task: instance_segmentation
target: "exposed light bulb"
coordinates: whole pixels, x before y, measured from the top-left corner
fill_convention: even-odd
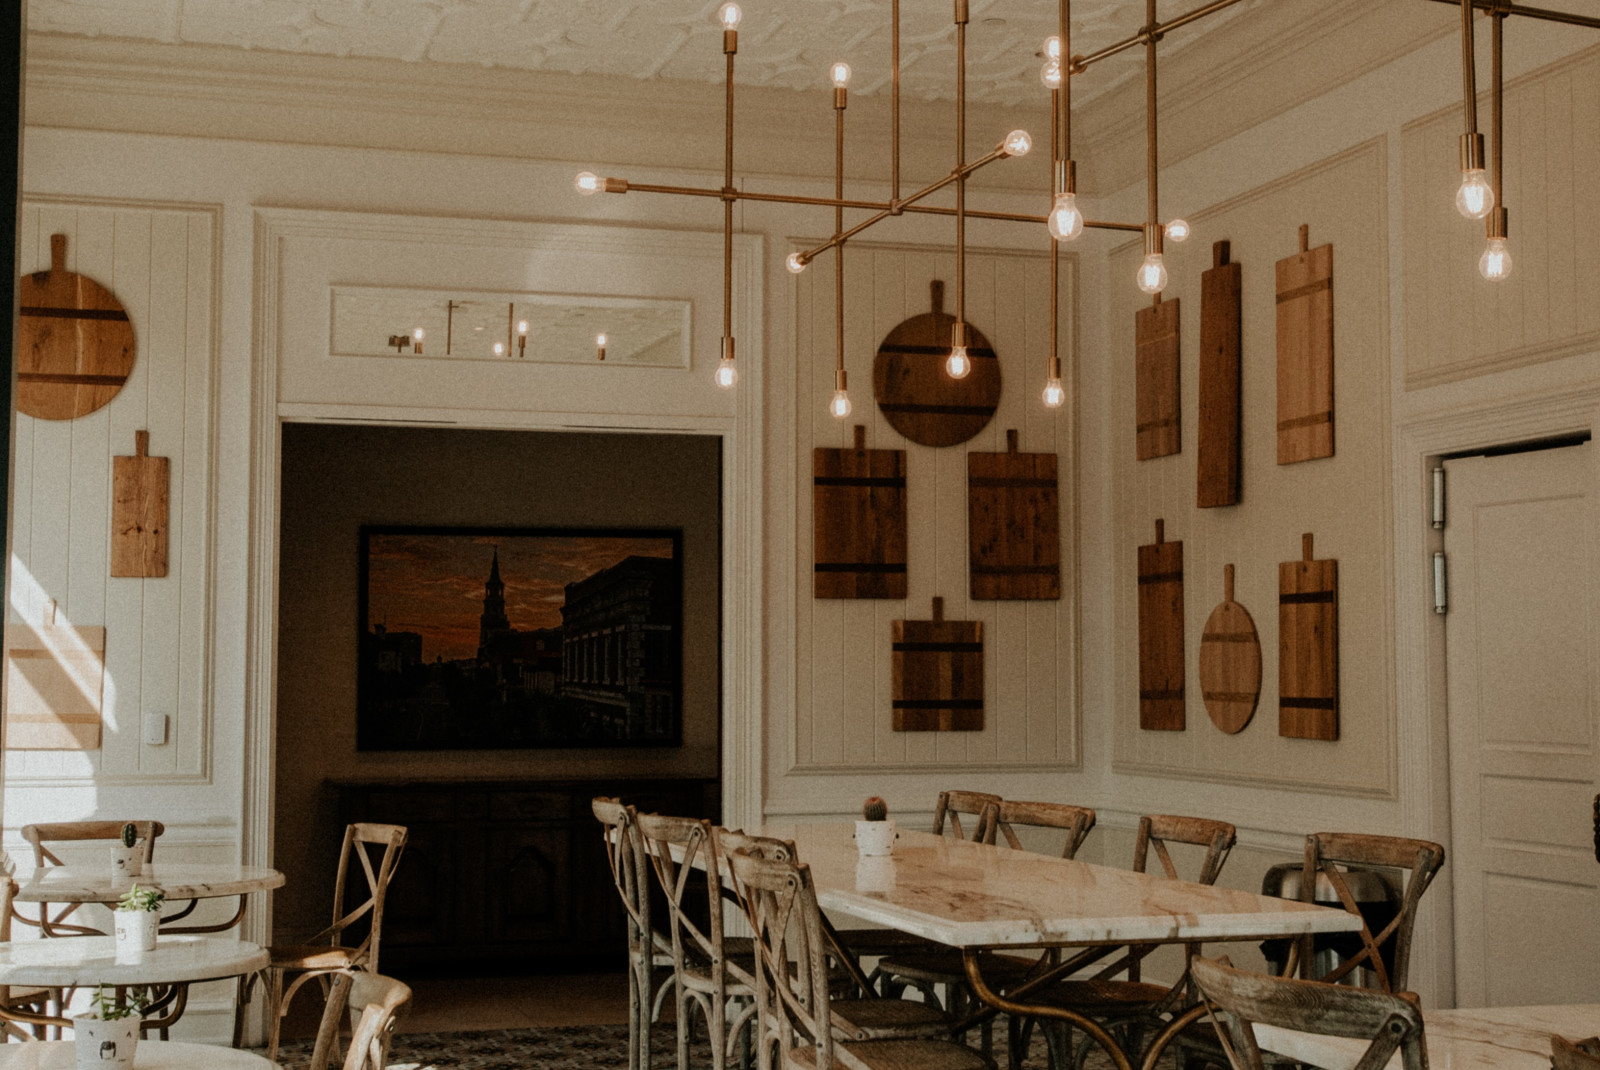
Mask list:
[[[1462,180],[1455,195],[1455,205],[1460,214],[1469,219],[1480,219],[1486,217],[1493,208],[1495,201],[1494,192],[1487,179],[1485,170],[1481,168],[1469,168],[1462,171]]]
[[[607,336],[605,333],[601,333],[596,336],[596,346],[603,348],[607,345]]]
[[[954,346],[945,363],[945,371],[952,379],[963,379],[970,373],[972,365],[971,359],[966,346]]]
[[[1008,156],[1015,157],[1025,156],[1032,149],[1032,137],[1026,130],[1018,129],[1010,132],[1006,137],[1003,143],[1003,150]]]
[[[1157,294],[1166,288],[1169,278],[1163,255],[1159,253],[1151,253],[1144,258],[1136,275],[1137,284],[1140,290],[1149,294]]]
[[[1061,44],[1059,36],[1051,35],[1045,39],[1042,50],[1042,54],[1047,58],[1053,60],[1059,60],[1061,52]]]
[[[1507,240],[1503,237],[1490,237],[1478,265],[1481,275],[1488,281],[1500,281],[1507,277],[1511,271],[1513,264],[1507,245]]]
[[[1041,66],[1040,77],[1041,81],[1045,87],[1051,90],[1057,90],[1061,88],[1063,80],[1059,60],[1049,59]]]
[[[1051,408],[1059,408],[1065,401],[1065,392],[1059,377],[1052,376],[1048,379],[1041,396],[1044,405]]]
[[[833,87],[837,89],[843,89],[848,88],[852,74],[852,70],[848,63],[842,62],[835,62],[830,69],[830,77]]]
[[[528,333],[529,323],[527,320],[520,320],[517,324],[517,333],[524,336]]]
[[[785,262],[785,266],[790,273],[795,274],[802,273],[806,268],[809,262],[798,252],[793,252],[788,255]]]
[[[417,326],[412,333],[413,339],[417,342],[422,342],[425,336],[425,332],[423,328]]]
[[[1191,235],[1191,228],[1187,221],[1180,218],[1171,220],[1165,227],[1165,237],[1176,243],[1181,243]]]
[[[829,411],[832,416],[839,419],[844,419],[852,413],[852,405],[846,390],[840,389],[835,391],[829,404]]]
[[[724,3],[718,10],[717,18],[725,30],[733,30],[737,28],[742,18],[742,10],[738,4],[731,2]]]
[[[499,342],[495,342],[492,348],[494,356],[503,356],[505,352],[505,345]]]
[[[738,375],[733,359],[721,359],[715,371],[714,379],[717,386],[724,389],[730,389],[737,383]]]
[[[574,185],[578,193],[585,195],[592,195],[600,191],[603,184],[601,179],[594,172],[582,171],[575,176]]]
[[[1063,192],[1055,195],[1048,221],[1048,228],[1051,235],[1056,241],[1071,241],[1080,236],[1084,227],[1084,220],[1081,212],[1077,207],[1075,194],[1071,192]]]

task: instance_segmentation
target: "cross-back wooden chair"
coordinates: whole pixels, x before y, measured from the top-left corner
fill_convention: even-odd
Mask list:
[[[1021,840],[1015,831],[1016,827],[1059,830],[1065,833],[1060,858],[1072,860],[1097,820],[1094,809],[1061,803],[1003,800],[992,804],[983,819],[984,827],[983,842],[994,844],[1002,834],[1007,845],[1015,849],[1024,849]]]
[[[389,1048],[397,1018],[412,996],[411,988],[396,979],[370,972],[338,971],[333,977],[333,983],[315,1043],[310,1070],[330,1070],[338,1059],[338,1041],[342,1020],[348,1018],[353,1034],[340,1070],[386,1070]]]
[[[993,1070],[993,1060],[956,1043],[931,1038],[844,1039],[833,1013],[827,946],[808,866],[737,851],[728,857],[736,889],[754,933],[758,1061],[762,1070],[896,1070]]]
[[[613,798],[597,797],[592,802],[592,811],[602,827],[603,846],[616,889],[624,907],[629,965],[628,976],[629,1014],[629,1070],[650,1070],[651,1034],[667,992],[671,989],[673,959],[670,937],[656,928],[652,919],[651,870],[643,840],[637,829],[635,809]],[[655,978],[665,970],[659,984]]]
[[[42,1039],[46,1026],[55,1026],[58,1036],[62,1018],[48,1013],[50,1003],[54,998],[59,1004],[59,990],[53,992],[47,989],[0,986],[0,1008],[4,1009],[5,1017],[0,1019],[0,1044],[7,1039],[29,1040]],[[18,889],[16,881],[8,872],[0,873],[0,943],[10,943],[14,900]],[[10,859],[5,859],[5,865],[10,865]]]
[[[1552,1034],[1551,1041],[1552,1045],[1551,1070],[1600,1070],[1600,1038],[1590,1038],[1575,1042],[1557,1034]]]
[[[1198,957],[1191,962],[1191,974],[1210,1011],[1218,1040],[1235,1070],[1264,1070],[1266,1062],[1253,1029],[1256,1023],[1322,1035],[1369,1040],[1369,1046],[1351,1070],[1383,1070],[1398,1048],[1404,1070],[1427,1070],[1423,1017],[1416,1004],[1393,994],[1348,986],[1283,978],[1237,970],[1215,960]]]
[[[753,964],[746,940],[741,947],[726,937],[724,928],[721,866],[709,820],[653,814],[638,814],[637,826],[668,905],[670,941],[673,959],[679,1068],[688,1068],[693,1009],[698,1007],[709,1031],[713,1070],[723,1070],[731,1050],[747,1035],[755,1016]],[[730,1022],[727,1014],[731,1003],[737,1006]]]
[[[32,848],[35,866],[41,868],[68,864],[52,848],[67,844],[81,844],[92,841],[103,841],[105,847],[120,843],[123,828],[130,823],[136,827],[142,862],[147,865],[151,864],[156,839],[164,833],[164,824],[153,820],[93,820],[73,822],[39,823],[23,826],[20,833]],[[44,936],[106,935],[104,930],[80,923],[66,921],[82,904],[66,904],[56,913],[51,903],[37,903],[37,917],[31,918],[19,912],[16,917],[25,924],[40,929]],[[182,914],[194,910],[195,901],[191,901]],[[103,859],[99,859],[103,869],[108,863]],[[173,919],[183,915],[169,915]]]
[[[296,993],[313,978],[320,979],[325,989],[330,975],[356,970],[378,973],[382,926],[386,895],[409,834],[404,826],[355,822],[346,828],[339,856],[331,925],[302,944],[269,946],[270,963],[266,971],[270,996],[271,1026],[267,1058],[275,1061],[281,1032],[281,1024]],[[352,859],[357,862],[367,895],[352,908],[347,906],[347,888],[361,887],[351,879]],[[361,937],[353,943],[346,942],[348,932]],[[368,920],[365,933],[361,935],[358,923]],[[285,987],[285,978],[292,974],[295,978]]]
[[[999,804],[1004,800],[999,796],[991,793],[962,790],[941,791],[937,799],[933,829],[934,835],[946,835],[946,824],[955,839],[965,839],[961,818],[968,815],[973,821],[972,839],[984,842],[985,820],[990,807]]]

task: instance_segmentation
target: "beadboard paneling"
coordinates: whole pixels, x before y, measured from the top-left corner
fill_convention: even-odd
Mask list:
[[[998,410],[989,425],[968,443],[938,450],[906,441],[882,418],[872,398],[872,362],[882,338],[904,319],[930,310],[929,281],[945,280],[945,311],[955,313],[955,255],[945,249],[851,243],[846,252],[845,351],[853,415],[836,421],[825,409],[833,390],[835,304],[831,253],[795,280],[796,387],[796,706],[791,773],[1062,768],[1078,761],[1075,511],[1072,404],[1051,412],[1038,400],[1047,369],[1049,334],[1049,268],[1046,254],[967,250],[967,319],[990,339],[1001,359],[1003,382]],[[856,423],[866,425],[868,447],[907,451],[909,596],[902,600],[814,599],[812,592],[812,447],[847,447]],[[1060,459],[1063,596],[1059,601],[971,601],[969,596],[967,452],[1004,452],[1006,428],[1018,428],[1023,452],[1055,452]],[[946,619],[984,622],[985,728],[978,732],[894,732],[891,727],[891,621],[930,618],[932,597],[944,597]],[[1063,362],[1070,382],[1075,260],[1062,256]]]
[[[212,211],[40,201],[24,203],[20,241],[24,272],[49,267],[51,234],[68,235],[68,268],[106,285],[129,311],[138,354],[124,390],[99,411],[77,419],[51,422],[17,414],[12,583],[7,611],[9,621],[40,621],[55,599],[59,621],[107,627],[103,745],[99,751],[16,751],[6,754],[5,774],[9,782],[180,783],[207,776],[210,461],[213,406],[215,217]],[[169,501],[169,575],[158,579],[109,578],[112,456],[133,454],[138,429],[150,430],[150,453],[171,458]],[[141,744],[143,717],[169,716],[166,744]]]
[[[1600,252],[1592,241],[1581,240],[1600,232],[1600,49],[1593,49],[1506,85],[1504,96],[1504,193],[1513,270],[1505,280],[1492,284],[1478,275],[1477,262],[1485,243],[1484,223],[1461,218],[1452,201],[1459,178],[1458,144],[1463,124],[1459,107],[1441,111],[1403,127],[1401,142],[1404,157],[1405,383],[1413,389],[1589,351],[1600,346]],[[1479,129],[1491,137],[1487,94],[1479,105]]]

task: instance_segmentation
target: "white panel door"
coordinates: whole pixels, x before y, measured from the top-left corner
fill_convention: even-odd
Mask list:
[[[1597,776],[1597,694],[1600,690],[1600,591],[1594,446],[1586,445],[1489,458],[1478,457],[1447,461],[1449,514],[1446,535],[1451,590],[1447,628],[1450,767],[1457,1004],[1464,1007],[1580,1003],[1600,1001],[1600,880],[1591,819]]]

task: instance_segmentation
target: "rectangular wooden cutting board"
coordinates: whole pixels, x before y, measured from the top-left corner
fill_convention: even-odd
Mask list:
[[[984,723],[983,699],[984,693],[982,627],[981,621],[944,621],[942,598],[934,598],[932,621],[897,620],[892,622],[893,731],[979,731]]]
[[[866,450],[864,428],[855,427],[855,446],[850,449],[815,448],[813,452],[814,594],[816,598],[906,598],[907,585],[906,453],[899,450]]]
[[[1337,560],[1313,560],[1312,534],[1303,535],[1303,560],[1280,563],[1279,664],[1279,736],[1333,741],[1339,739],[1339,692]]]
[[[1242,271],[1240,263],[1231,262],[1228,241],[1215,242],[1213,267],[1202,273],[1197,466],[1197,505],[1202,508],[1237,505],[1241,492],[1241,309]]]
[[[1277,386],[1277,423],[1278,461],[1280,465],[1334,456],[1334,384],[1332,244],[1308,249],[1308,227],[1303,225],[1299,232],[1300,253],[1276,262]]]
[[[1049,453],[1019,453],[1017,431],[1007,430],[1007,453],[969,453],[969,546],[970,592],[972,599],[1058,599],[1060,595],[1060,551],[1057,455]]]
[[[1175,299],[1137,310],[1136,317],[1136,433],[1137,459],[1145,460],[1178,453],[1181,449],[1179,301]]]
[[[6,686],[5,699],[5,747],[11,749],[89,750],[101,747],[105,627],[46,624],[34,625],[9,623],[4,626]]]
[[[1140,728],[1148,730],[1180,731],[1185,729],[1183,563],[1182,542],[1167,542],[1164,538],[1164,521],[1156,520],[1156,542],[1138,547],[1138,597]]]
[[[149,431],[135,431],[136,455],[113,457],[113,504],[110,575],[114,577],[165,577],[168,572],[168,527],[170,458],[148,456]]]

